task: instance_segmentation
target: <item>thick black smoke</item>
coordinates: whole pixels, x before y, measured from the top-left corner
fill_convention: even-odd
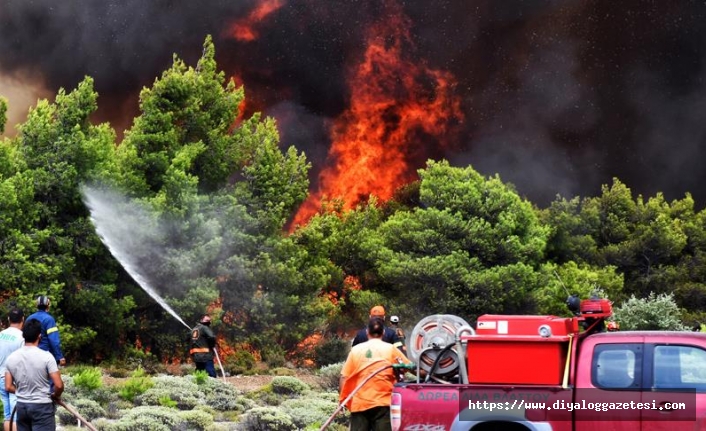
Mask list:
[[[471,164],[485,175],[497,172],[530,199],[543,206],[557,195],[595,195],[616,176],[634,191],[650,197],[662,190],[670,200],[691,192],[701,208],[706,200],[706,171],[701,166],[706,157],[706,122],[701,118],[706,98],[706,5],[702,2],[585,0],[539,1],[399,0],[412,23],[411,32],[416,43],[415,58],[432,68],[452,72],[458,83],[456,89],[465,113],[464,129],[444,155],[457,165]],[[327,125],[346,108],[350,91],[346,83],[346,73],[364,49],[367,24],[384,18],[381,0],[345,1],[281,0],[283,6],[257,25],[258,39],[247,42],[235,40],[228,32],[234,22],[265,0],[151,1],[5,0],[0,8],[0,75],[40,73],[52,92],[60,86],[72,88],[86,75],[94,76],[99,94],[99,119],[108,119],[117,128],[128,126],[137,109],[137,93],[170,65],[173,52],[192,64],[199,56],[205,34],[214,35],[220,68],[243,79],[250,109],[277,116],[285,145],[293,144],[306,151],[316,170],[322,168],[330,143],[327,137]],[[439,148],[420,150],[436,157]]]

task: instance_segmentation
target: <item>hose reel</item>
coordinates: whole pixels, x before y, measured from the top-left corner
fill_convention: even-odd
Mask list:
[[[458,373],[460,362],[456,347],[445,348],[456,343],[456,333],[463,327],[472,330],[464,319],[454,315],[441,314],[426,317],[417,323],[408,340],[408,352],[411,360],[419,365],[421,369],[429,373],[434,363],[444,350],[448,350],[440,359],[434,371],[434,375],[443,378],[451,377]],[[465,351],[461,355],[465,358]]]

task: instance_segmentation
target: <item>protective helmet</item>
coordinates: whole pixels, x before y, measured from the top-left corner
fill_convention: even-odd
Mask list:
[[[384,317],[385,315],[385,310],[383,306],[379,305],[371,308],[370,312],[370,316],[377,316]]]
[[[42,306],[44,307],[48,307],[50,304],[50,300],[48,296],[45,296],[43,295],[38,297],[36,303],[38,307]]]
[[[393,323],[399,323],[399,317],[395,315],[394,315],[390,317],[390,322]]]
[[[200,319],[199,323],[206,324],[208,324],[207,325],[211,323],[211,319],[209,315],[205,315]]]

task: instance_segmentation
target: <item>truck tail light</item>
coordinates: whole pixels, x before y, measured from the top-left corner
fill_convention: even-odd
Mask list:
[[[391,403],[390,408],[391,430],[393,431],[398,431],[401,426],[401,410],[402,398],[401,394],[392,392]]]

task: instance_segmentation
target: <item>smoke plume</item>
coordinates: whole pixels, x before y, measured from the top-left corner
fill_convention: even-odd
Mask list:
[[[358,130],[356,117],[362,85],[379,76],[376,66],[362,82],[360,72],[373,45],[389,52],[400,40],[398,83],[407,80],[418,88],[381,86],[405,106],[427,106],[430,114],[437,113],[440,98],[459,105],[446,126],[432,130],[420,123],[403,130],[410,115],[391,105],[371,118],[385,132],[398,133],[405,145],[384,141],[375,150],[395,174],[392,184],[371,183],[367,192],[379,194],[412,178],[426,158],[444,157],[458,165],[470,164],[484,174],[500,173],[502,179],[515,183],[519,192],[543,206],[557,195],[598,195],[600,186],[618,177],[634,191],[650,197],[661,190],[671,200],[691,191],[700,207],[706,199],[706,171],[699,165],[706,155],[706,123],[700,117],[706,94],[706,6],[702,2],[526,1],[461,0],[415,1],[389,0],[342,2],[303,0],[273,0],[180,2],[171,0],[104,2],[6,0],[0,10],[0,76],[16,80],[0,79],[0,92],[16,103],[24,85],[54,92],[59,87],[72,88],[86,75],[93,75],[100,98],[96,120],[109,120],[120,133],[137,113],[137,92],[170,66],[173,52],[194,65],[206,34],[214,35],[220,69],[245,84],[248,112],[261,111],[278,119],[284,145],[294,145],[306,152],[313,163],[312,192],[319,198],[335,190],[351,188],[344,177],[330,174],[354,164],[341,163],[340,132]],[[396,33],[379,29],[386,23],[397,23]],[[384,163],[370,176],[384,178]]]

